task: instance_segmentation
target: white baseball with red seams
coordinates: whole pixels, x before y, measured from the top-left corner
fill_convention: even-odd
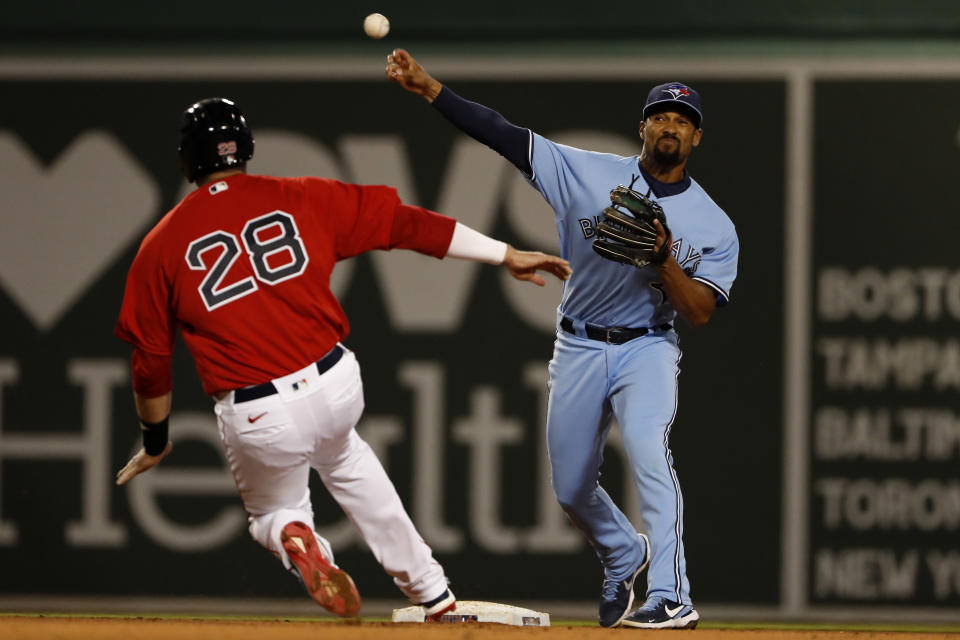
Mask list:
[[[382,38],[388,34],[390,27],[389,20],[383,15],[379,13],[371,13],[364,19],[363,26],[364,31],[369,38],[377,39]]]

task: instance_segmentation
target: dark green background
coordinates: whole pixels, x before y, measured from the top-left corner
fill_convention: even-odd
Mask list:
[[[847,79],[815,83],[815,109],[813,222],[814,226],[813,283],[816,288],[818,270],[829,265],[853,272],[869,266],[888,274],[894,268],[957,268],[957,253],[953,219],[960,208],[960,197],[953,187],[960,172],[960,156],[957,146],[959,83],[939,80],[877,81]],[[899,390],[891,383],[880,389],[828,389],[817,345],[821,338],[836,337],[895,340],[906,338],[950,339],[957,336],[957,323],[945,312],[933,322],[921,316],[907,322],[889,319],[829,321],[818,317],[815,305],[810,308],[812,328],[811,418],[820,406],[887,408],[911,407],[960,408],[955,393],[935,390],[928,383],[916,390]],[[911,549],[956,549],[956,531],[943,528],[928,532],[900,529],[856,531],[847,526],[828,531],[822,518],[823,498],[811,491],[811,547],[893,549],[899,554]],[[948,482],[957,476],[956,454],[945,460],[878,461],[874,460],[811,460],[811,487],[822,476],[879,481],[900,477],[914,483],[930,478]],[[936,604],[929,579],[919,579],[917,597]],[[920,575],[928,574],[921,554]],[[901,440],[902,434],[894,428],[891,438]],[[956,594],[946,602],[956,606]]]
[[[951,38],[960,34],[960,14],[951,0],[812,0],[719,2],[715,0],[679,0],[668,3],[638,3],[634,1],[613,0],[591,7],[575,0],[519,2],[496,0],[480,3],[453,3],[431,0],[412,3],[387,0],[364,4],[281,0],[267,5],[249,0],[201,3],[173,0],[162,2],[107,0],[80,3],[56,0],[45,3],[15,3],[6,8],[0,35],[5,47],[96,44],[159,45],[214,47],[233,54],[249,43],[316,46],[358,38],[363,17],[376,10],[388,16],[405,38],[438,42],[493,42],[507,40],[549,41],[606,40],[618,41],[757,38],[762,39],[793,38]]]

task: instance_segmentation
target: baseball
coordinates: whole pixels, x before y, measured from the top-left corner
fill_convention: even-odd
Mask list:
[[[379,13],[373,13],[366,16],[362,25],[367,36],[374,39],[380,39],[387,35],[390,27],[388,19],[383,15]]]

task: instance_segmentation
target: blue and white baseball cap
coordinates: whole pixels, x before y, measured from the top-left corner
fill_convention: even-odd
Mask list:
[[[649,92],[643,111],[643,119],[654,113],[670,110],[676,110],[687,113],[693,118],[695,127],[700,128],[703,116],[699,94],[692,88],[680,82],[669,82],[655,87]]]

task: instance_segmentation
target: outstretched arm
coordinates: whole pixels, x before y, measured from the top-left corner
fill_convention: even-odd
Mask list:
[[[531,130],[513,125],[497,112],[477,103],[465,100],[435,79],[404,49],[397,49],[388,55],[386,71],[388,79],[400,85],[406,90],[425,98],[453,124],[470,136],[501,154],[529,178],[532,174],[530,159]]]
[[[540,286],[545,286],[545,279],[536,271],[543,271],[553,275],[562,281],[566,281],[572,273],[569,262],[559,257],[536,251],[520,251],[508,244],[489,237],[457,221],[445,256],[476,261],[505,266],[515,279],[531,282]]]
[[[439,258],[456,258],[506,266],[514,278],[532,282],[543,287],[545,280],[535,272],[539,270],[551,273],[561,280],[567,280],[572,272],[568,261],[558,257],[534,251],[519,251],[505,243],[485,235],[450,217],[419,207],[398,203],[392,218],[389,248],[398,248],[412,250]]]

